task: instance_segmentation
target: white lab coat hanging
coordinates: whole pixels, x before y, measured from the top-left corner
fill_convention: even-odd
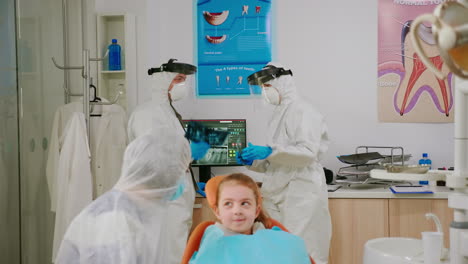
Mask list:
[[[92,202],[92,179],[90,162],[91,158],[86,132],[86,125],[83,113],[75,112],[67,123],[63,135],[60,139],[61,149],[58,162],[56,184],[57,188],[56,193],[59,198],[56,202],[56,211],[54,235],[53,248],[53,260],[54,260],[63,237],[69,225],[76,215],[80,213],[82,209]]]
[[[90,134],[92,165],[92,170],[94,182],[94,199],[98,197],[113,187],[119,178],[121,173],[121,168],[123,160],[123,155],[128,142],[127,131],[126,133],[127,122],[126,115],[122,107],[118,105],[104,105],[99,107],[100,117],[94,116],[90,118],[91,130]]]
[[[126,114],[122,107],[118,105],[106,105],[99,107],[101,116],[95,116],[91,117],[90,126],[90,143],[92,183],[89,190],[92,195],[92,199],[95,199],[102,194],[112,188],[120,176],[121,167],[124,153],[127,143],[126,120]],[[78,102],[74,102],[61,107],[56,111],[52,130],[46,170],[51,202],[51,210],[56,212],[56,219],[60,219],[64,216],[57,212],[58,201],[62,200],[64,186],[57,184],[58,177],[64,177],[58,170],[62,148],[64,143],[59,140],[62,136],[65,130],[65,125],[72,115],[77,112],[82,113],[82,103]],[[55,253],[60,242],[54,240],[54,251]],[[64,227],[66,231],[68,224]],[[88,192],[88,190],[83,190],[83,192]],[[86,129],[84,133],[86,135]]]
[[[93,185],[93,197],[94,199],[108,190],[112,188],[120,176],[121,166],[124,152],[128,141],[126,127],[127,123],[125,110],[120,105],[106,105],[100,107],[100,117],[91,117],[90,138],[92,163]],[[82,112],[82,103],[78,102],[74,102],[63,106],[58,109],[55,114],[51,136],[46,170],[51,200],[51,210],[55,211],[56,204],[57,199],[55,182],[57,177],[58,157],[61,147],[58,140],[62,134],[66,123],[74,112]]]

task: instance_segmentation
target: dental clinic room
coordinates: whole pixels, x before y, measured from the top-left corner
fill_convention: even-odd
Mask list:
[[[1,264],[198,264],[225,263],[364,264],[468,264],[468,0],[374,0],[352,1],[260,0],[0,0],[0,248]]]

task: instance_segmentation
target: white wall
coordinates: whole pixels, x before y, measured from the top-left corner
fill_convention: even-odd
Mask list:
[[[286,1],[277,0],[276,29],[277,52],[276,57],[278,61],[290,67],[293,71],[299,93],[325,115],[328,123],[330,137],[332,141],[329,151],[322,163],[336,172],[343,164],[337,160],[336,155],[353,154],[357,146],[365,145],[376,146],[403,146],[406,152],[413,155],[412,162],[416,163],[422,152],[428,152],[434,167],[453,166],[453,124],[429,124],[379,123],[377,116],[377,0],[365,0],[357,2],[343,0],[331,1],[290,0]],[[146,69],[150,66],[157,66],[173,57],[185,62],[194,62],[193,33],[193,16],[192,11],[194,0],[163,1],[159,0],[138,0],[130,4],[123,0],[97,0],[96,7],[106,12],[109,4],[114,9],[128,10],[137,16],[138,38],[139,95],[139,103],[148,99]],[[248,122],[248,140],[256,144],[263,144],[266,125],[269,115],[269,107],[254,99],[197,99],[193,97],[176,104],[184,118],[246,118]],[[221,173],[219,168],[214,172]]]

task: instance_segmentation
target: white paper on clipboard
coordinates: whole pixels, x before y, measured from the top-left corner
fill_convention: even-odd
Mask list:
[[[433,191],[427,186],[391,186],[390,189],[393,193],[398,194],[404,193],[407,194],[415,193],[415,194],[419,193],[426,194],[433,194]]]

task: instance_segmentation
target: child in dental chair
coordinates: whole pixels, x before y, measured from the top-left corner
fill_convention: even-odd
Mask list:
[[[225,176],[218,176],[209,180],[206,186],[206,193],[209,205],[218,219],[218,223],[204,222],[197,226],[191,235],[184,253],[182,264],[237,263],[266,263],[271,264],[277,263],[314,264],[313,259],[309,257],[303,240],[297,236],[287,233],[287,229],[279,222],[269,217],[262,208],[262,202],[260,190],[253,179],[243,173],[236,173]]]

